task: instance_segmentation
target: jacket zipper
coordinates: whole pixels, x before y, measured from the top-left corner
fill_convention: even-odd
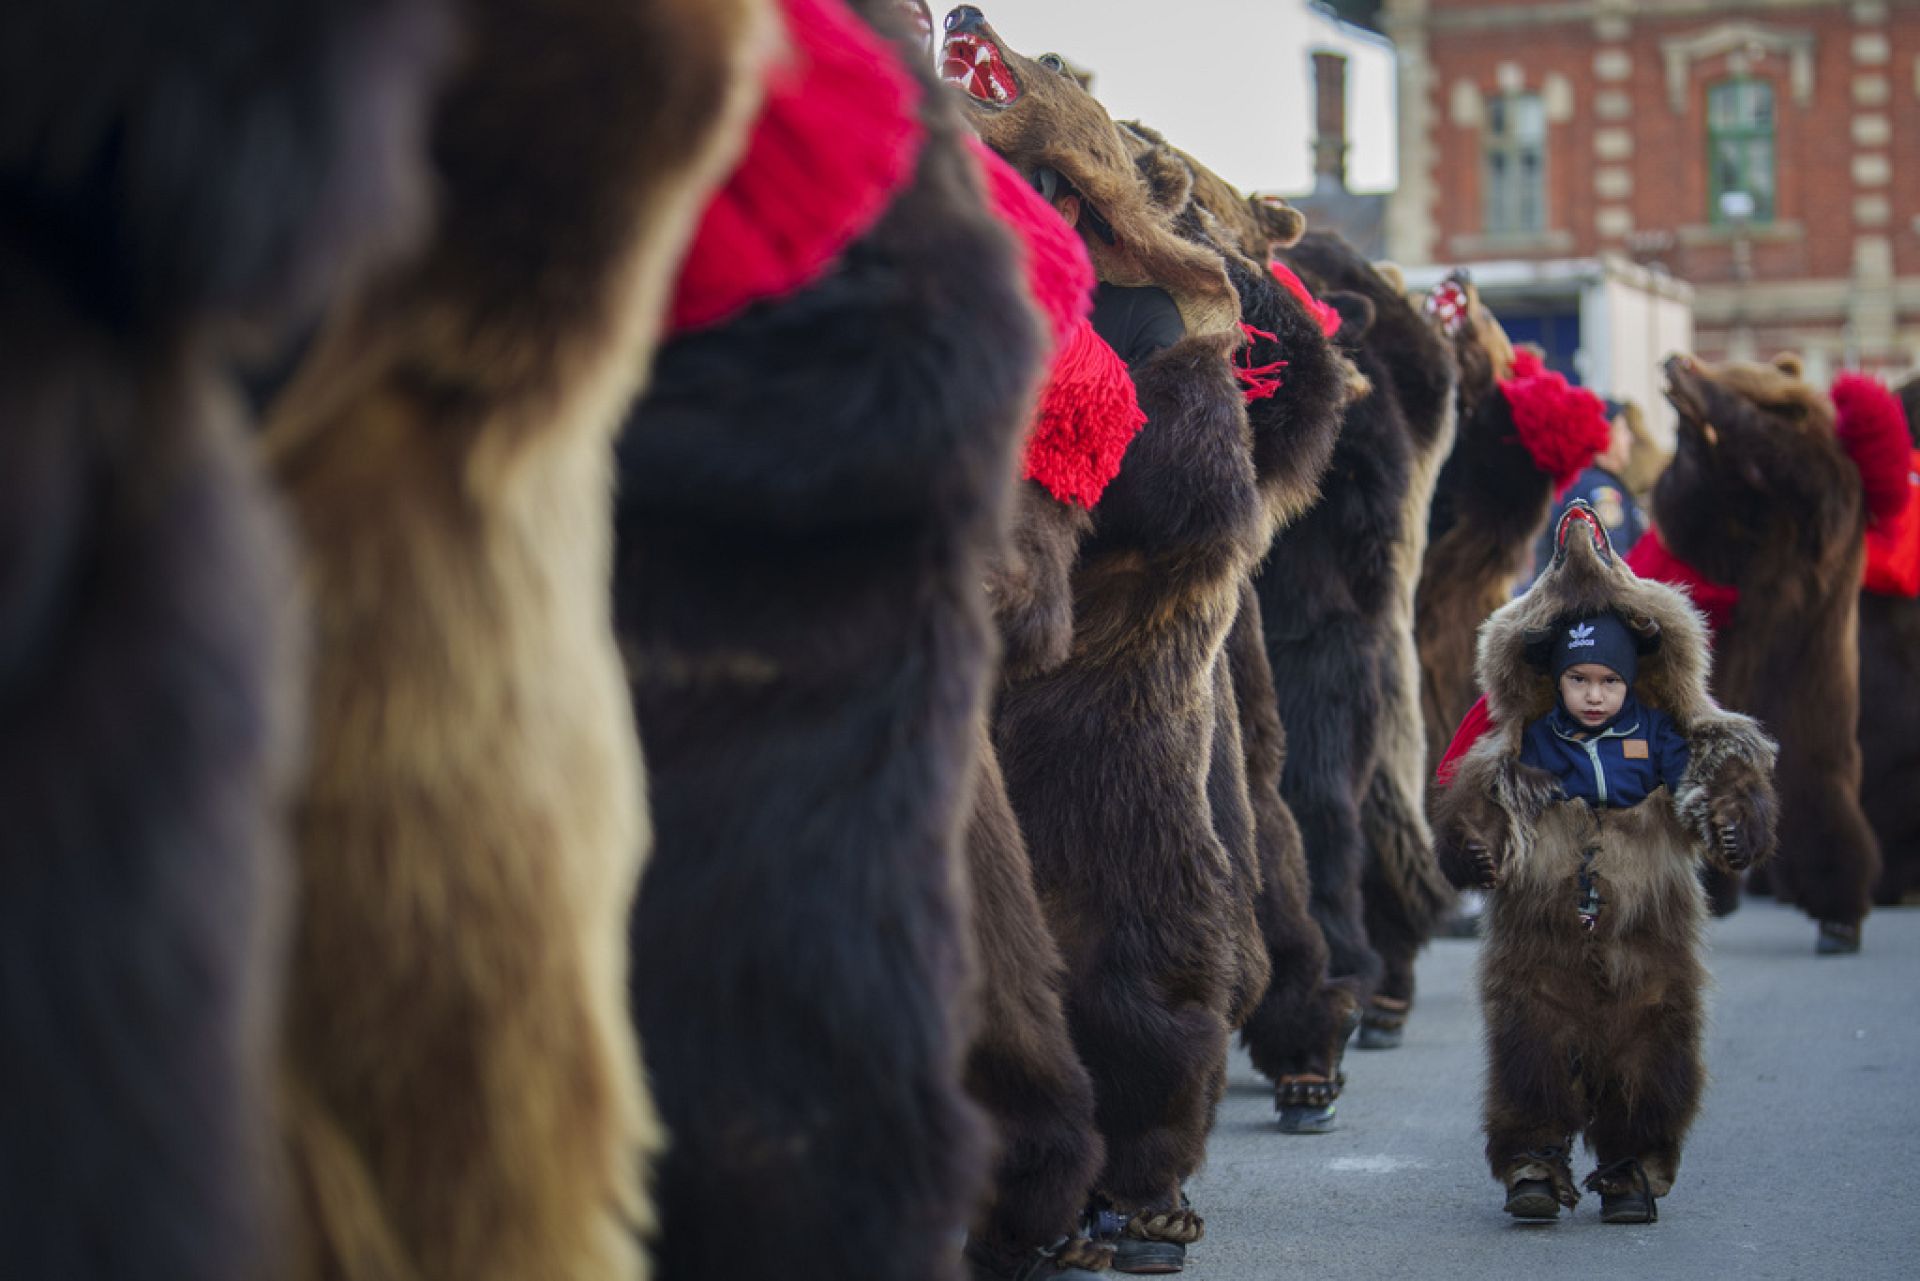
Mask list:
[[[1608,791],[1605,773],[1599,754],[1599,745],[1609,738],[1622,738],[1638,732],[1640,727],[1637,720],[1634,726],[1603,731],[1588,739],[1577,739],[1562,732],[1555,725],[1554,732],[1565,741],[1574,742],[1582,746],[1588,754],[1594,772],[1598,806],[1608,805]]]

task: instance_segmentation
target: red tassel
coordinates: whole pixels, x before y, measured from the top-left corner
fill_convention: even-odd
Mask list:
[[[1912,444],[1901,404],[1885,386],[1868,375],[1849,372],[1836,377],[1830,392],[1837,413],[1836,435],[1860,473],[1870,519],[1875,526],[1892,520],[1904,512],[1908,499],[1909,456]]]
[[[1126,449],[1148,418],[1139,405],[1135,388],[1123,360],[1083,318],[1077,322],[1055,360],[1042,394],[1035,427],[1027,447],[1024,475],[1042,484],[1057,500],[1092,509],[1109,483],[1118,473]]]
[[[1912,599],[1920,596],[1920,451],[1913,451],[1910,457],[1905,487],[1906,501],[1897,513],[1870,526],[1865,534],[1866,552],[1862,586],[1866,591]]]
[[[1233,366],[1236,378],[1243,384],[1243,393],[1246,403],[1272,398],[1283,385],[1277,373],[1290,363],[1283,360],[1257,367],[1239,363],[1241,356],[1250,363],[1253,343],[1257,339],[1277,343],[1276,335],[1243,322],[1239,326],[1247,340]]]
[[[1330,305],[1315,297],[1288,265],[1276,259],[1269,262],[1271,273],[1278,282],[1302,303],[1313,316],[1325,337],[1332,338],[1341,327],[1342,319],[1337,310]]]
[[[922,90],[890,45],[848,10],[843,0],[781,0],[791,58],[771,71],[766,98],[740,164],[709,205],[682,269],[668,322],[675,333],[726,321],[755,302],[791,294],[820,277],[847,247],[871,229],[911,177],[925,135],[918,114]]]
[[[1519,439],[1539,470],[1553,478],[1557,495],[1563,495],[1594,458],[1608,447],[1612,434],[1603,403],[1594,393],[1571,385],[1564,376],[1546,368],[1538,355],[1524,347],[1516,351],[1511,377],[1499,383],[1513,415]]]

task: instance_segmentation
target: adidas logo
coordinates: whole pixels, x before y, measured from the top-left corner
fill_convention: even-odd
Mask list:
[[[1597,643],[1593,638],[1594,629],[1591,624],[1577,624],[1570,629],[1568,648],[1593,647]]]

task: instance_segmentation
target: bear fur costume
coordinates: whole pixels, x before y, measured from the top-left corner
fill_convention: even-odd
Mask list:
[[[274,1149],[273,1090],[292,874],[283,824],[298,764],[304,705],[289,536],[257,465],[231,367],[273,351],[332,294],[422,230],[427,210],[422,134],[445,31],[432,4],[339,0],[292,7],[223,2],[189,7],[20,0],[0,8],[0,206],[0,699],[4,699],[0,920],[0,1272],[24,1278],[246,1281],[273,1276],[286,1251]]]
[[[1414,535],[1406,525],[1417,468],[1448,428],[1449,366],[1432,328],[1401,295],[1396,285],[1335,236],[1311,234],[1281,256],[1317,294],[1355,293],[1372,305],[1372,325],[1335,335],[1373,391],[1347,409],[1320,503],[1279,537],[1255,581],[1279,708],[1289,746],[1281,792],[1302,830],[1312,890],[1310,907],[1330,950],[1331,974],[1364,1006],[1381,977],[1381,961],[1368,942],[1361,892],[1367,856],[1359,813],[1380,762],[1379,741],[1390,707],[1386,694],[1402,661],[1393,636],[1413,559],[1399,548]],[[1330,1041],[1317,1021],[1261,1017],[1250,1027],[1249,1042],[1257,1068],[1279,1081],[1282,1107],[1331,1102],[1338,1092],[1337,1064],[1347,1028],[1336,1028]],[[1411,715],[1411,699],[1400,699],[1397,714]]]
[[[1714,693],[1724,704],[1756,717],[1779,743],[1780,857],[1769,870],[1776,896],[1799,906],[1842,945],[1856,944],[1881,869],[1880,847],[1860,805],[1858,602],[1864,552],[1865,512],[1859,473],[1837,439],[1832,401],[1804,381],[1799,358],[1784,354],[1769,364],[1730,363],[1716,366],[1678,355],[1666,362],[1667,395],[1680,417],[1675,458],[1654,489],[1653,515],[1661,544],[1710,582],[1732,586],[1739,594],[1729,625],[1715,636]],[[1738,879],[1716,874],[1710,881],[1717,911],[1731,911],[1738,900]]]
[[[1582,1131],[1599,1167],[1588,1188],[1621,1192],[1622,1161],[1637,1161],[1653,1196],[1669,1191],[1706,1074],[1700,1056],[1706,971],[1699,958],[1706,909],[1698,872],[1704,854],[1725,855],[1721,828],[1731,824],[1737,853],[1763,861],[1774,848],[1773,745],[1752,718],[1721,710],[1708,695],[1706,625],[1680,592],[1639,578],[1614,556],[1592,510],[1578,504],[1561,522],[1554,561],[1523,597],[1499,609],[1481,630],[1476,671],[1486,690],[1491,725],[1434,803],[1437,860],[1457,887],[1488,885],[1471,845],[1482,846],[1494,871],[1478,968],[1489,1059],[1485,1106],[1486,1155],[1495,1180],[1547,1179],[1562,1205],[1578,1201],[1570,1164],[1572,1135]],[[1559,696],[1544,664],[1558,624],[1611,610],[1653,650],[1639,660],[1634,694],[1669,715],[1692,749],[1682,784],[1670,797],[1662,787],[1636,807],[1598,810],[1566,797],[1557,778],[1518,759],[1526,725],[1551,711]],[[1583,855],[1589,855],[1603,905],[1590,931],[1578,913]]]
[[[533,0],[479,0],[464,7],[463,59],[440,104],[432,139],[443,212],[429,246],[329,320],[276,407],[263,446],[303,534],[315,619],[312,756],[294,824],[304,880],[287,1017],[288,1124],[305,1202],[297,1275],[330,1278],[637,1278],[645,1275],[645,1160],[661,1146],[626,1011],[625,919],[645,840],[642,768],[609,613],[612,435],[647,370],[698,213],[741,145],[777,35],[771,12],[755,0],[587,0],[561,8]]]
[[[1334,1070],[1355,1003],[1348,985],[1328,982],[1328,945],[1310,909],[1311,883],[1299,825],[1281,794],[1287,743],[1257,597],[1249,579],[1216,676],[1217,714],[1209,780],[1216,829],[1235,865],[1239,895],[1253,899],[1255,964],[1242,963],[1238,995],[1233,1022],[1261,1062],[1275,1043],[1329,1046],[1326,1070],[1301,1074],[1275,1093],[1285,1126],[1325,1129],[1337,1091]],[[1258,201],[1253,208],[1267,220],[1246,237],[1228,234],[1249,202],[1223,180],[1141,124],[1127,124],[1149,187],[1175,185],[1155,178],[1154,152],[1175,156],[1194,172],[1191,206],[1179,219],[1187,238],[1219,248],[1240,301],[1248,345],[1234,360],[1246,390],[1256,472],[1270,518],[1263,557],[1286,526],[1313,510],[1349,403],[1371,393],[1371,384],[1341,349],[1362,343],[1376,317],[1373,301],[1348,291],[1309,303],[1280,282],[1270,254],[1297,245],[1305,222],[1282,204]],[[1423,819],[1417,858],[1430,860]],[[1337,324],[1342,346],[1328,342],[1327,324]],[[1264,974],[1264,990],[1252,982]]]
[[[1362,892],[1368,941],[1382,960],[1381,982],[1364,1010],[1359,1047],[1385,1050],[1399,1045],[1415,994],[1415,962],[1454,897],[1434,862],[1425,805],[1429,758],[1420,698],[1420,668],[1415,629],[1417,587],[1427,546],[1431,504],[1440,471],[1456,442],[1458,368],[1445,343],[1425,342],[1391,353],[1388,364],[1402,411],[1408,415],[1414,449],[1398,538],[1393,545],[1395,584],[1388,659],[1383,665],[1377,769],[1361,802],[1360,821],[1366,856]],[[1377,268],[1404,297],[1404,282],[1390,265]]]
[[[1457,400],[1458,435],[1436,484],[1416,600],[1415,633],[1420,665],[1421,699],[1428,759],[1437,764],[1478,693],[1474,675],[1475,638],[1481,624],[1510,599],[1550,513],[1554,486],[1518,441],[1510,407],[1499,386],[1513,372],[1515,350],[1469,279],[1455,274],[1433,292],[1429,303],[1443,326],[1459,372]]]
[[[1245,345],[1233,359],[1247,405],[1256,476],[1268,521],[1260,545],[1263,558],[1277,533],[1316,503],[1346,402],[1367,390],[1365,381],[1328,340],[1320,315],[1282,284],[1268,265],[1271,250],[1297,244],[1305,220],[1282,203],[1252,204],[1216,174],[1139,121],[1120,124],[1148,190],[1185,239],[1220,254],[1239,302]],[[1250,578],[1215,672],[1215,726],[1209,760],[1208,789],[1214,824],[1233,870],[1231,928],[1235,942],[1236,976],[1228,1015],[1231,1029],[1241,1031],[1264,1002],[1275,977],[1273,952],[1294,963],[1325,945],[1306,926],[1305,864],[1297,825],[1281,800],[1253,794],[1261,771],[1284,758],[1285,741],[1276,706],[1246,706],[1243,693],[1270,701],[1273,683],[1256,609],[1250,614]],[[1277,976],[1306,992],[1324,992],[1324,962]],[[1354,295],[1343,295],[1354,334],[1371,324],[1371,305]],[[1247,232],[1236,232],[1250,208],[1265,221]],[[1258,744],[1270,737],[1275,745],[1273,759]],[[1261,255],[1256,259],[1240,250],[1243,242]]]
[[[1920,889],[1920,806],[1914,781],[1920,775],[1920,600],[1865,591],[1860,600],[1862,806],[1881,846],[1884,866],[1875,892],[1875,903],[1892,906]],[[1899,392],[1912,442],[1920,450],[1920,377],[1908,381]]]
[[[1003,691],[994,733],[1013,806],[1027,839],[1043,906],[1068,968],[1068,1018],[1080,1055],[1093,1076],[1107,1162],[1096,1187],[1137,1238],[1183,1244],[1199,1239],[1203,1222],[1183,1201],[1180,1185],[1199,1167],[1224,1076],[1228,1019],[1240,955],[1218,926],[1234,909],[1234,873],[1213,827],[1204,775],[1215,724],[1215,665],[1238,606],[1239,582],[1257,555],[1266,519],[1255,478],[1244,401],[1227,358],[1240,342],[1238,303],[1219,255],[1181,239],[1143,181],[1120,129],[1070,75],[1009,50],[975,8],[963,7],[949,17],[947,65],[983,68],[965,79],[977,91],[985,75],[999,97],[969,96],[970,115],[985,141],[1022,172],[1053,167],[1082,195],[1087,246],[1101,281],[1164,288],[1181,311],[1187,335],[1134,370],[1141,407],[1150,415],[1098,508],[1073,573],[1074,627],[1071,655],[1061,667]]]
[[[971,994],[962,851],[994,641],[983,584],[999,541],[1045,349],[1011,239],[991,213],[955,107],[922,70],[918,160],[877,223],[819,280],[669,343],[621,444],[615,604],[652,783],[656,847],[632,916],[633,1007],[672,1144],[659,1169],[661,1275],[692,1279],[733,1275],[749,1261],[778,1260],[783,1276],[942,1279],[958,1276],[958,1239],[986,1191],[986,1120],[961,1088]],[[861,13],[891,24],[893,0],[871,0]]]
[[[1082,1223],[1105,1152],[1096,1130],[1093,1082],[1074,1048],[1064,1009],[1065,968],[1037,897],[1029,853],[1011,805],[983,706],[975,735],[977,769],[965,840],[974,940],[979,968],[977,1021],[965,1064],[967,1092],[990,1113],[998,1141],[991,1187],[969,1231],[965,1254],[975,1277],[1085,1277],[1109,1268],[1115,1247],[1088,1239]],[[1112,476],[1095,451],[1122,449],[1144,419],[1122,360],[1090,329],[1093,271],[1078,234],[1002,158],[979,146],[995,210],[1021,235],[1028,281],[1048,320],[1055,351],[1012,505],[1010,536],[989,557],[986,589],[1001,642],[1001,683],[1042,675],[1066,662],[1073,641],[1071,571],[1101,492]]]

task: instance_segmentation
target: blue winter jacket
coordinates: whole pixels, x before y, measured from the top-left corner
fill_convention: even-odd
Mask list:
[[[1526,726],[1520,761],[1555,775],[1569,798],[1581,798],[1596,807],[1627,808],[1638,804],[1661,784],[1676,792],[1691,756],[1688,745],[1669,716],[1655,709],[1642,707],[1630,693],[1617,715],[1591,732],[1561,706]]]

